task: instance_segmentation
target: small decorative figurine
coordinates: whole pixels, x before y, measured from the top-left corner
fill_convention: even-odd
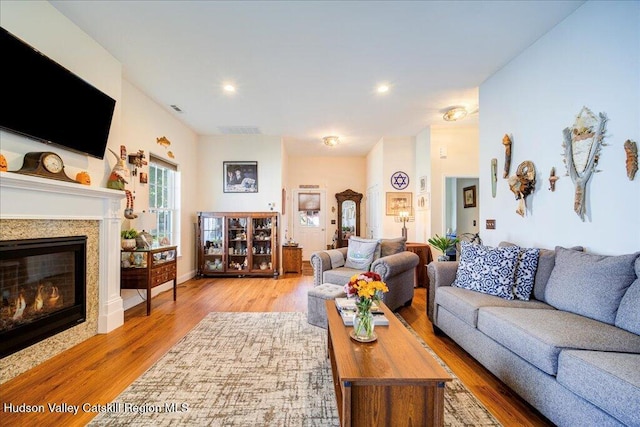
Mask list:
[[[553,192],[555,191],[555,185],[556,181],[560,178],[556,175],[555,167],[552,167],[550,172],[549,181],[550,185],[549,190]]]
[[[518,167],[515,175],[509,177],[508,181],[511,191],[515,194],[518,205],[516,211],[520,216],[524,217],[526,213],[526,205],[525,198],[535,190],[536,179],[535,167],[531,161],[523,161]]]
[[[114,151],[109,148],[108,150],[116,157],[117,161],[112,170],[107,182],[107,188],[119,190],[124,190],[127,183],[128,183],[125,178],[129,176],[129,171],[127,167],[125,162],[126,156],[126,149],[121,145],[121,156],[119,157]]]
[[[631,140],[627,140],[624,144],[624,148],[626,153],[626,164],[627,176],[632,182],[638,169],[638,150],[636,142]]]
[[[85,171],[82,171],[76,174],[76,181],[81,184],[86,185],[90,185],[91,183],[91,179],[89,174]]]
[[[6,159],[4,155],[0,154],[0,172],[6,172],[8,169],[8,164]]]
[[[503,178],[508,178],[509,176],[510,167],[511,161],[511,155],[512,141],[506,133],[503,138],[502,143],[505,147],[505,163],[504,167]]]

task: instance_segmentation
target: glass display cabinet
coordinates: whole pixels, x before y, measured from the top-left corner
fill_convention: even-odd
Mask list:
[[[147,289],[146,295],[147,315],[151,313],[151,289],[170,281],[173,281],[173,298],[176,302],[177,292],[177,263],[176,259],[177,255],[176,246],[165,246],[157,248],[121,250],[121,279],[120,284],[121,289]]]
[[[254,213],[198,212],[197,242],[198,248],[198,277],[207,276],[229,275],[246,276],[272,276],[276,279],[279,275],[278,258],[278,214],[273,212]]]

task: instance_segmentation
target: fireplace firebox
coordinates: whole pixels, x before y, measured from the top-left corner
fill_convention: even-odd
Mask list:
[[[86,235],[65,237],[0,241],[0,295],[2,299],[0,309],[0,357],[7,356],[85,321],[86,315]]]

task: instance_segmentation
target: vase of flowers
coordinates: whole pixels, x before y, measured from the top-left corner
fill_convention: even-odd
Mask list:
[[[345,291],[348,297],[354,297],[356,301],[356,313],[354,316],[354,328],[351,335],[355,340],[365,342],[373,341],[377,338],[374,331],[374,320],[372,312],[372,308],[373,304],[379,302],[382,298],[383,293],[388,291],[386,284],[382,281],[379,274],[372,272],[366,272],[352,276],[350,280],[345,286]]]

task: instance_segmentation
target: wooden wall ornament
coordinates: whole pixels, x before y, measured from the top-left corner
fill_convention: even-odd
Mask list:
[[[563,158],[567,171],[575,186],[574,205],[574,210],[584,222],[586,211],[586,191],[588,182],[594,172],[599,172],[596,168],[602,146],[606,145],[603,141],[605,135],[607,118],[602,112],[597,116],[586,106],[581,109],[572,126],[563,129]]]
[[[631,140],[627,140],[624,144],[624,147],[626,155],[626,167],[627,175],[630,181],[633,181],[636,173],[638,170],[638,150],[636,142]]]
[[[550,172],[549,181],[550,187],[549,185],[549,190],[553,192],[555,191],[555,185],[556,181],[560,178],[556,175],[556,172],[555,167],[552,167]]]
[[[505,160],[503,176],[505,179],[509,177],[510,168],[511,160],[511,155],[512,141],[510,137],[506,134],[505,134],[503,138],[502,143],[505,147]]]
[[[526,203],[525,198],[534,192],[536,181],[536,175],[534,163],[530,161],[523,161],[518,167],[515,175],[508,178],[508,183],[511,190],[515,195],[518,202],[516,213],[523,217],[526,215]]]
[[[491,177],[492,197],[494,198],[496,197],[497,185],[497,160],[498,159],[495,158],[491,159]]]

